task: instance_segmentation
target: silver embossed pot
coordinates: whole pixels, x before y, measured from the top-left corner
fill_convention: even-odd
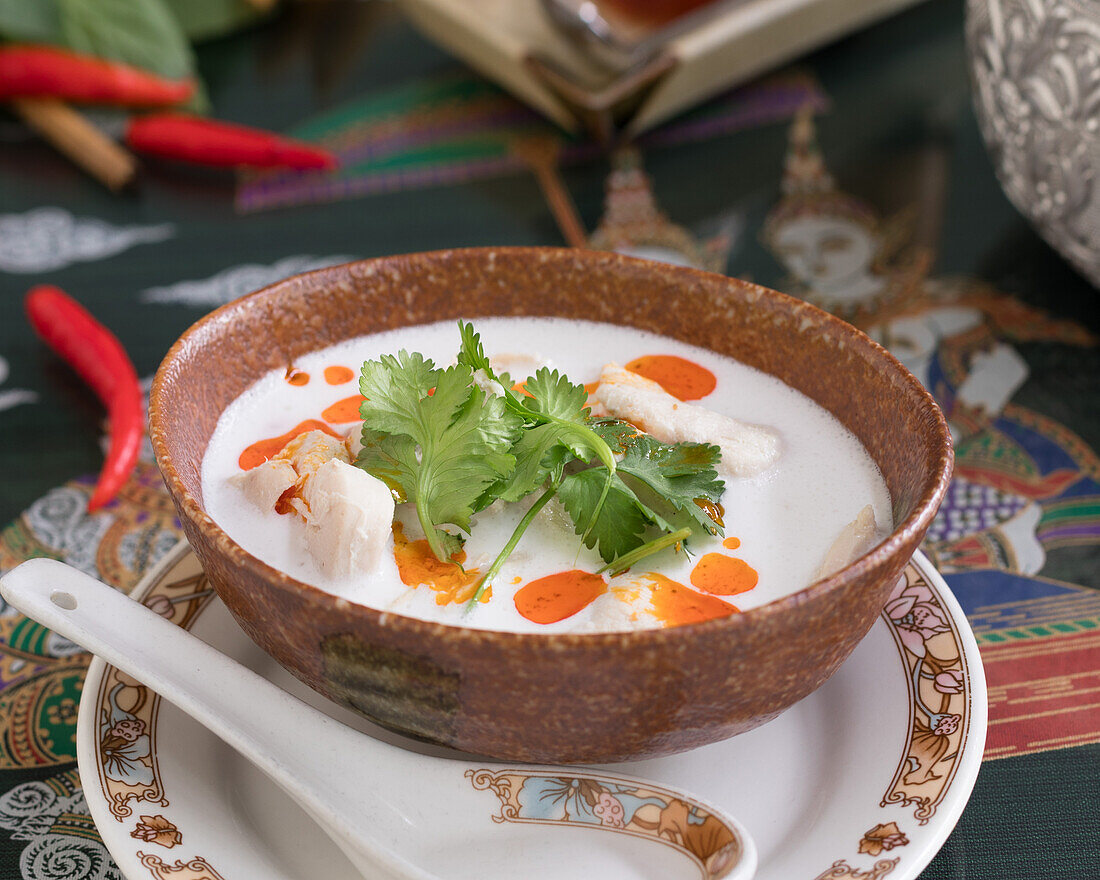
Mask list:
[[[1100,284],[1100,2],[1096,0],[968,0],[966,31],[975,106],[981,129],[1003,187],[1012,204],[1030,219],[1039,233],[1098,288]]]

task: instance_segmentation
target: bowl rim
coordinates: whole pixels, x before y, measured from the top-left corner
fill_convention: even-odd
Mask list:
[[[389,255],[357,260],[292,275],[228,302],[198,319],[172,344],[155,373],[149,396],[149,431],[156,462],[180,514],[236,564],[268,583],[312,602],[328,602],[359,617],[372,618],[373,625],[405,629],[423,638],[459,639],[464,642],[491,641],[503,645],[538,642],[557,649],[642,641],[658,644],[690,638],[703,633],[750,626],[801,605],[819,599],[864,576],[868,571],[886,565],[916,533],[924,534],[947,491],[953,468],[954,452],[946,418],[930,392],[894,355],[858,328],[804,300],[730,276],[615,253],[556,247],[491,246],[443,249]],[[185,487],[169,451],[159,421],[167,396],[166,386],[170,366],[193,339],[212,325],[224,323],[251,298],[267,296],[289,284],[357,266],[365,267],[400,260],[442,261],[451,256],[485,257],[502,252],[535,260],[564,259],[600,260],[602,269],[618,264],[644,266],[647,271],[745,287],[788,301],[789,305],[869,349],[899,375],[905,385],[928,404],[935,419],[930,428],[939,448],[936,466],[908,516],[883,541],[839,571],[771,601],[727,617],[678,626],[621,631],[581,633],[539,633],[492,630],[426,620],[355,603],[293,577],[251,555],[224,531]]]

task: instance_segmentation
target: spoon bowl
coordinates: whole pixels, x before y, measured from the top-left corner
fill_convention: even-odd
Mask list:
[[[319,824],[364,876],[381,880],[427,880],[480,875],[480,866],[489,858],[520,865],[556,859],[568,850],[574,834],[591,831],[549,827],[512,809],[510,822],[484,822],[486,813],[518,806],[531,781],[552,779],[558,784],[611,794],[627,792],[692,816],[690,821],[712,823],[716,830],[714,849],[700,853],[685,848],[659,826],[639,848],[661,843],[679,848],[685,856],[684,867],[708,880],[750,880],[758,862],[752,838],[735,819],[685,793],[652,782],[574,768],[523,766],[431,758],[371,738],[317,711],[127,596],[58,561],[34,558],[0,578],[0,595],[11,605],[150,687],[210,730],[267,774]],[[623,823],[611,821],[595,827],[610,839]]]

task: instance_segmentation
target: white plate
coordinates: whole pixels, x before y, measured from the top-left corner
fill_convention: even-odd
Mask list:
[[[759,880],[905,880],[916,877],[945,841],[969,798],[983,756],[987,714],[985,680],[976,643],[960,607],[932,565],[919,553],[906,571],[883,615],[846,663],[826,685],[768,725],[733,739],[676,756],[613,766],[614,772],[640,776],[690,791],[737,816],[754,836],[760,855]],[[77,741],[80,776],[90,810],[106,845],[129,880],[357,880],[355,871],[320,829],[270,781],[203,727],[97,658],[89,669],[80,708]],[[399,739],[328,703],[289,676],[243,634],[210,590],[188,546],[181,544],[143,582],[133,594],[241,662],[353,726],[393,743]],[[609,880],[664,875],[672,867],[698,876],[702,864],[668,848],[643,847],[644,856],[608,865],[606,850],[592,846],[592,867]],[[522,865],[486,865],[485,880],[523,876]],[[487,792],[485,822],[510,821],[506,808]],[[575,835],[583,864],[586,834]]]

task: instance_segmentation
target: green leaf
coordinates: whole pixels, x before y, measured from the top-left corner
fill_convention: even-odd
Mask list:
[[[176,19],[162,0],[60,0],[62,36],[66,45],[75,51],[132,64],[171,78],[178,78],[190,75],[194,68],[190,48]]]
[[[502,398],[488,397],[473,383],[470,368],[462,363],[441,371],[419,353],[400,352],[397,356],[388,355],[363,364],[359,389],[367,399],[361,406],[364,446],[356,463],[386,483],[399,486],[405,497],[416,505],[418,518],[435,555],[446,560],[454,550],[453,538],[439,527],[450,523],[469,532],[471,515],[483,506],[485,489],[510,474],[516,459],[509,451],[521,427],[519,420],[506,412]]]
[[[590,548],[598,545],[599,553],[605,562],[609,562],[644,544],[644,535],[652,520],[645,507],[618,476],[614,475],[601,507],[600,500],[607,481],[607,471],[602,468],[591,468],[565,477],[558,491],[558,496],[574,523],[577,534],[582,535],[585,545]]]
[[[388,435],[364,430],[363,445],[355,464],[392,487],[397,487],[406,501],[417,501],[418,474],[420,469],[419,448],[413,439],[405,435]],[[457,537],[438,527],[439,519],[433,519],[430,514],[420,520],[433,551],[440,560],[448,560],[461,549],[462,543]],[[421,511],[418,503],[418,517]]]
[[[59,44],[78,52],[121,62],[147,70],[165,78],[176,79],[195,76],[195,61],[190,45],[174,15],[163,0],[57,0],[60,24]],[[208,104],[205,94],[198,93],[188,106],[191,110],[205,110]]]
[[[389,433],[402,433],[415,437],[421,428],[422,404],[436,386],[440,372],[433,363],[418,352],[410,354],[403,350],[396,355],[383,355],[376,361],[367,361],[362,365],[359,385],[360,393],[368,399],[361,404],[360,414],[364,421],[364,429]]]
[[[619,453],[624,453],[631,444],[641,433],[637,427],[627,421],[616,419],[599,419],[592,422],[592,429],[614,450]]]
[[[595,573],[600,574],[608,570],[614,575],[622,573],[635,565],[643,559],[670,547],[681,545],[681,549],[686,553],[686,546],[685,541],[691,536],[691,529],[686,527],[676,531],[664,533],[606,564]]]
[[[520,500],[541,487],[549,480],[555,481],[560,477],[565,463],[573,457],[571,451],[562,441],[562,429],[554,423],[534,426],[525,431],[513,447],[512,452],[516,458],[516,464],[512,473],[496,487],[496,494],[505,501],[512,502]]]
[[[530,419],[530,414],[521,401],[521,396],[513,390],[513,382],[507,373],[498,375],[485,352],[479,335],[470,323],[459,321],[458,325],[460,334],[460,349],[456,359],[458,363],[468,366],[472,372],[480,370],[491,380],[499,383],[502,387],[505,404],[508,409],[525,420]]]
[[[592,429],[586,390],[555,370],[542,368],[525,382],[526,395],[521,396],[512,389],[512,383],[508,375],[497,376],[482,344],[480,336],[470,323],[459,321],[460,349],[456,361],[474,371],[480,371],[503,387],[505,407],[525,421],[528,428],[516,449],[517,467],[513,477],[490,490],[509,501],[515,501],[540,488],[548,478],[557,479],[565,463],[574,457],[584,461],[599,459],[608,470],[608,484],[616,466],[613,451],[599,434]]]
[[[18,42],[57,44],[61,43],[61,19],[57,0],[0,0],[0,38]]]
[[[460,321],[458,325],[460,336],[460,348],[456,359],[459,364],[464,364],[470,367],[471,371],[482,369],[488,374],[492,374],[493,368],[485,352],[479,335],[474,329],[472,323]]]
[[[561,442],[568,446],[575,456],[583,460],[598,458],[612,471],[616,468],[611,450],[599,435],[592,430],[590,413],[586,405],[587,393],[582,385],[576,385],[558,371],[541,368],[523,384],[528,394],[520,396],[511,388],[512,384],[508,376],[497,376],[481,342],[480,336],[469,323],[459,322],[460,350],[457,357],[458,363],[468,366],[472,371],[480,370],[503,387],[506,406],[513,412],[534,424],[555,423],[560,429],[558,435]]]
[[[725,487],[724,482],[718,478],[716,466],[721,457],[719,447],[706,444],[693,443],[663,444],[648,435],[637,435],[630,443],[619,465],[619,472],[639,480],[677,511],[688,516],[695,524],[711,534],[721,534],[721,529],[696,502],[696,498],[716,503],[721,497]]]
[[[586,405],[588,394],[583,386],[571,382],[568,378],[557,371],[542,367],[533,376],[528,378],[524,384],[529,396],[523,402],[526,408],[539,415],[562,422],[571,422],[584,427],[589,427],[589,411]]]
[[[523,405],[538,421],[551,423],[557,427],[559,442],[567,446],[574,456],[585,461],[598,458],[606,464],[611,460],[610,470],[615,470],[610,448],[591,427],[590,412],[586,405],[587,393],[582,385],[575,385],[565,376],[544,367],[539,369],[533,377],[529,377],[524,384],[529,396],[522,400]]]

